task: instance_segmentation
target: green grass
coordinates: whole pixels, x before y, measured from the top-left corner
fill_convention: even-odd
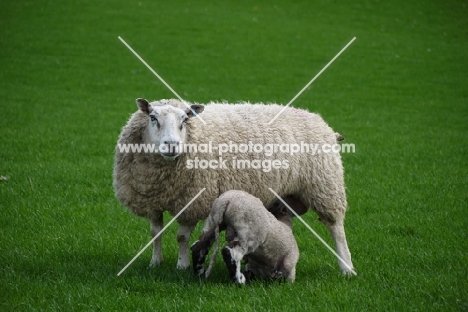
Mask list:
[[[468,18],[467,5],[460,1],[399,1],[395,2],[361,1],[338,5],[336,1],[295,2],[239,1],[233,3],[212,1],[156,3],[148,1],[70,2],[41,0],[37,1],[3,1],[0,5],[0,99],[0,176],[4,177],[0,182],[0,307],[1,311],[60,310],[146,311],[227,310],[245,311],[256,310],[319,310],[468,311],[467,195],[468,144]],[[116,274],[149,239],[148,222],[126,212],[113,196],[112,173],[114,147],[121,128],[135,108],[134,98],[160,99],[174,97],[116,38],[121,35],[184,99],[200,103],[215,100],[287,103],[354,35],[358,39],[292,105],[318,112],[357,149],[357,153],[344,155],[349,206],[346,229],[358,277],[343,278],[333,257],[298,221],[293,228],[301,251],[295,284],[257,282],[242,289],[230,284],[220,258],[209,281],[201,282],[189,272],[175,270],[177,251],[174,226],[169,228],[164,239],[165,262],[158,269],[146,270],[150,257],[149,249],[119,278]],[[331,237],[311,213],[305,219],[328,241]]]

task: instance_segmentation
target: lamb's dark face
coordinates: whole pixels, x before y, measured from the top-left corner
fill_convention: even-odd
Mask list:
[[[144,142],[155,144],[158,148],[158,153],[166,159],[173,160],[183,152],[182,143],[185,143],[187,134],[186,123],[188,119],[203,111],[204,107],[203,105],[191,105],[191,108],[187,108],[183,110],[170,105],[152,106],[147,100],[141,99],[137,99],[137,103],[141,111],[148,115],[148,128],[149,138],[146,139],[150,142]]]

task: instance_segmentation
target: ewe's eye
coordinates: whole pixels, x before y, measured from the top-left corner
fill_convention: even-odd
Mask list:
[[[182,130],[184,126],[185,126],[187,121],[187,120],[190,118],[186,117],[185,118],[184,117],[180,126],[180,130]]]
[[[159,129],[160,125],[155,115],[150,115],[150,118],[152,122],[156,122],[157,127],[158,127]]]

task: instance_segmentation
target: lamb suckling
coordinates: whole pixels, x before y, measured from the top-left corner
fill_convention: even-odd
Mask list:
[[[192,253],[193,267],[196,275],[200,276],[205,273],[204,264],[206,256],[215,241],[219,244],[219,231],[226,231],[227,246],[222,249],[222,255],[228,269],[230,277],[235,283],[242,284],[254,277],[264,277],[283,278],[292,283],[295,279],[295,267],[299,257],[299,251],[291,229],[291,214],[284,210],[275,209],[276,216],[267,210],[259,199],[243,191],[232,190],[224,193],[214,201],[211,211],[204,225],[203,232],[197,241],[191,247]],[[245,271],[241,271],[241,262],[244,258],[246,262]],[[211,268],[217,252],[216,250],[209,266]],[[210,275],[207,270],[205,276]]]

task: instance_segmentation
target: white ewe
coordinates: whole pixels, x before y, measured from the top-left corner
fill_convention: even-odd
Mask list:
[[[115,154],[114,183],[115,194],[121,203],[136,215],[149,219],[153,237],[163,228],[163,212],[168,211],[174,216],[203,188],[207,188],[177,220],[180,225],[177,238],[179,245],[178,268],[189,268],[189,239],[195,224],[208,216],[211,204],[220,194],[232,189],[243,190],[257,197],[266,205],[272,203],[275,198],[268,188],[272,188],[282,197],[292,196],[317,213],[329,230],[335,242],[338,255],[349,265],[338,263],[344,273],[351,273],[353,268],[344,230],[344,220],[347,206],[341,158],[339,153],[308,149],[309,145],[320,146],[333,146],[337,140],[337,135],[323,120],[320,116],[301,109],[288,108],[269,126],[269,121],[285,107],[274,104],[225,104],[211,103],[205,106],[191,103],[189,110],[179,100],[162,100],[151,103],[143,99],[137,99],[139,110],[133,114],[121,132]],[[155,240],[150,266],[158,264],[163,260],[161,249],[161,237]],[[155,144],[157,152],[124,150],[124,144]],[[199,150],[191,148],[183,153],[182,146],[198,144]],[[196,160],[201,160],[210,165],[196,169]],[[201,113],[206,125],[198,118],[190,118]],[[264,146],[263,154],[254,148],[259,146]],[[206,152],[208,145],[213,147],[211,152]],[[296,146],[301,146],[302,152],[297,152]]]

